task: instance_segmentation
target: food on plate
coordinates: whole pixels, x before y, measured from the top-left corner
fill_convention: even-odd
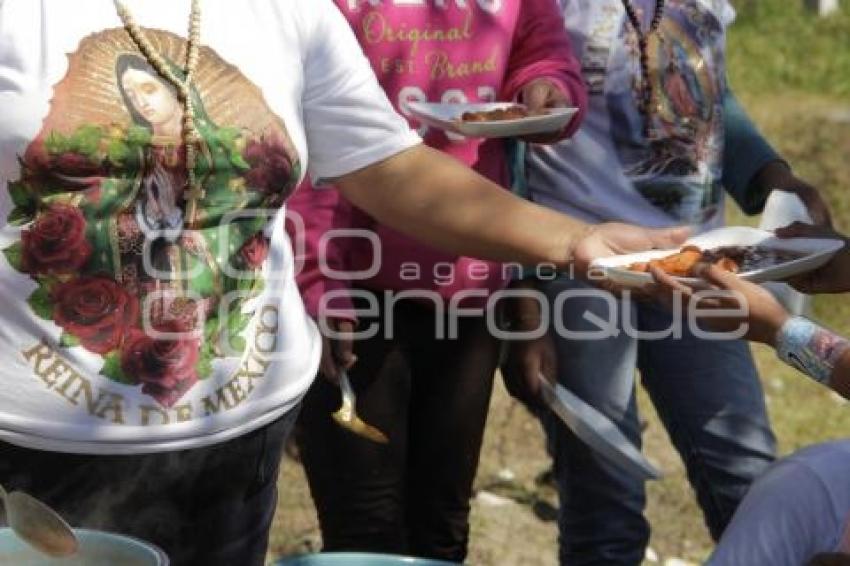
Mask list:
[[[679,253],[674,254],[658,259],[647,262],[640,262],[632,264],[627,268],[631,271],[642,272],[648,272],[652,266],[656,266],[666,273],[677,276],[688,276],[692,274],[695,267],[703,259],[703,253],[701,249],[695,246],[684,246]]]
[[[537,116],[547,115],[549,113],[545,110],[529,111],[527,108],[517,105],[495,109],[487,111],[464,112],[461,116],[460,120],[464,122],[478,122],[497,121],[514,120]]]
[[[800,259],[804,254],[758,246],[728,246],[707,250],[703,250],[696,246],[689,245],[682,248],[678,253],[647,262],[634,263],[628,266],[629,271],[642,272],[648,272],[651,266],[656,266],[670,275],[681,277],[695,277],[695,268],[699,263],[715,265],[726,271],[733,273],[747,272],[765,268]]]

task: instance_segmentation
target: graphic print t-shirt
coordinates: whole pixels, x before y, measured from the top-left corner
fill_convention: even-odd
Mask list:
[[[725,64],[725,30],[735,14],[726,0],[668,0],[659,32],[649,43],[650,84],[654,95],[648,120],[638,109],[644,87],[637,36],[627,17],[622,0],[561,0],[569,34],[581,59],[590,94],[590,107],[582,129],[573,139],[549,148],[534,148],[529,161],[529,182],[534,200],[592,222],[616,220],[651,226],[690,224],[703,229],[722,224],[723,95],[726,89]],[[642,22],[642,30],[648,30],[657,5],[654,0],[631,0]],[[645,134],[648,124],[651,138]]]
[[[183,108],[174,87],[159,76],[124,29],[111,0],[64,1],[3,0],[0,4],[0,259],[0,300],[4,304],[0,332],[0,439],[57,452],[130,453],[187,448],[222,441],[272,421],[296,405],[314,376],[321,346],[294,287],[292,251],[283,229],[283,203],[304,175],[309,153],[311,173],[318,178],[334,178],[392,155],[420,141],[388,104],[347,25],[331,2],[308,0],[203,3],[201,55],[190,90],[200,142],[196,143],[198,191],[188,187],[182,134]],[[184,71],[189,0],[133,0],[127,4],[158,53],[179,77]]]

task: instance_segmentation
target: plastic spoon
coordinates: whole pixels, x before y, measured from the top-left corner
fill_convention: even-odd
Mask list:
[[[52,557],[68,557],[78,552],[79,544],[78,540],[70,526],[51,508],[26,493],[18,491],[8,492],[0,485],[0,498],[3,502],[5,508],[8,525],[17,536],[37,550]]]
[[[352,387],[348,376],[346,372],[342,371],[340,375],[339,383],[342,395],[342,405],[332,416],[337,423],[342,427],[362,437],[377,443],[386,444],[389,442],[388,438],[383,432],[363,421],[356,413],[356,395]]]

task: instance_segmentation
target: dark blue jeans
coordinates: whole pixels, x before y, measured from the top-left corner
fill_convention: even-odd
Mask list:
[[[79,455],[32,450],[0,442],[0,482],[9,490],[23,490],[40,499],[61,513],[72,526],[99,529],[130,535],[156,544],[168,554],[173,566],[262,566],[265,562],[269,530],[275,513],[277,497],[277,477],[284,442],[294,425],[297,411],[292,411],[273,423],[230,441],[204,448],[154,454],[121,456]]]
[[[612,302],[599,297],[572,296],[552,310],[568,331],[599,331],[599,319],[614,321],[620,335],[603,339],[582,338],[573,335],[556,338],[560,382],[613,420],[636,445],[641,445],[641,430],[635,398],[635,370],[639,369],[643,383],[673,443],[682,458],[712,537],[718,539],[752,482],[772,463],[775,452],[775,439],[770,428],[760,382],[747,344],[741,341],[720,341],[697,338],[684,323],[681,338],[638,339],[623,332],[624,318],[631,320],[630,326],[643,332],[660,332],[672,327],[671,315],[648,304]],[[561,564],[573,566],[602,565],[637,565],[642,562],[651,529],[643,515],[645,504],[645,487],[593,453],[550,413],[543,418],[554,455],[561,502],[559,522]],[[590,289],[582,283],[561,279],[546,285],[545,291],[552,305],[560,294]]]

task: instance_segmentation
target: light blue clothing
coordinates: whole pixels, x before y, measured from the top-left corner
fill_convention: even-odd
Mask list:
[[[640,90],[634,85],[641,73],[620,0],[562,0],[566,25],[574,47],[581,58],[589,89],[589,109],[582,128],[573,138],[556,145],[534,147],[529,156],[529,187],[532,200],[590,222],[620,221],[657,228],[688,222],[701,231],[723,225],[723,189],[730,194],[748,215],[760,213],[768,194],[750,186],[754,176],[765,164],[779,159],[727,87],[725,73],[725,29],[735,16],[726,0],[681,0],[668,2],[661,31],[667,42],[652,51],[660,70],[653,82],[656,99],[652,125],[660,140],[650,145],[644,139],[644,120],[636,105]],[[655,1],[638,0],[648,27]]]
[[[648,118],[638,109],[644,90],[637,42],[621,0],[562,0],[567,31],[581,60],[591,103],[582,128],[571,141],[532,151],[529,184],[535,201],[591,222],[617,220],[645,226],[691,224],[704,230],[723,223],[723,199],[722,178],[724,139],[724,99],[727,88],[725,68],[725,29],[735,17],[728,0],[672,0],[666,3],[664,17],[657,33],[663,40],[650,42],[649,52],[653,98]],[[642,18],[642,29],[648,29],[656,8],[655,0],[632,0]],[[647,124],[654,138],[645,137]]]
[[[769,189],[755,187],[752,182],[756,174],[768,163],[783,160],[762,136],[732,92],[728,90],[724,102],[724,152],[722,181],[727,194],[733,197],[745,214],[752,215],[762,213],[769,194]]]
[[[778,462],[761,478],[755,483],[740,506],[709,562],[708,566],[751,566],[756,565],[785,566],[801,566],[819,553],[850,552],[850,533],[848,529],[850,517],[850,441],[842,440],[808,447]]]
[[[616,302],[614,310],[603,297],[577,297],[564,294],[589,289],[588,285],[563,278],[543,285],[553,311],[562,321],[562,331],[598,331],[600,326],[588,319],[612,321],[620,335],[605,339],[556,338],[560,382],[617,424],[621,431],[639,447],[642,438],[635,398],[635,367],[640,370],[643,382],[662,421],[683,460],[712,536],[719,537],[751,483],[768,469],[775,454],[775,439],[770,429],[762,391],[747,343],[740,341],[705,341],[695,336],[684,326],[681,339],[638,339],[622,331],[627,325],[648,333],[670,329],[673,316],[650,305]],[[555,468],[561,500],[559,523],[561,564],[572,566],[601,565],[612,566],[641,564],[649,537],[649,526],[643,515],[646,487],[592,452],[549,413],[543,419],[555,457]],[[571,297],[560,303],[558,297]]]
[[[534,147],[527,158],[529,199],[592,223],[619,221],[655,228],[689,223],[697,232],[719,227],[724,223],[724,188],[751,214],[761,211],[767,195],[752,188],[753,176],[768,162],[779,159],[758,132],[727,88],[725,66],[726,29],[735,17],[728,0],[668,0],[659,33],[664,40],[651,43],[649,51],[654,97],[649,123],[654,139],[646,139],[645,118],[637,108],[641,93],[639,52],[621,0],[561,0],[566,24],[589,86],[589,109],[582,128],[572,139],[549,147]],[[639,341],[627,335],[584,341],[556,336],[561,382],[586,401],[613,419],[633,442],[640,443],[640,428],[635,401],[635,369],[639,369],[653,402],[684,462],[713,537],[719,537],[751,483],[772,463],[775,449],[759,380],[746,343],[703,341],[686,330],[680,338]],[[649,525],[644,517],[645,487],[600,459],[548,415],[547,429],[554,452],[561,499],[561,563],[569,566],[641,564],[649,537]],[[559,293],[582,285],[561,279],[546,286],[555,311],[570,326],[594,326],[583,318],[587,310],[601,313],[607,309],[602,299],[572,299],[562,306],[555,302]],[[647,305],[620,307],[640,329],[668,328],[673,317]],[[655,0],[633,0],[647,30],[655,10]]]

